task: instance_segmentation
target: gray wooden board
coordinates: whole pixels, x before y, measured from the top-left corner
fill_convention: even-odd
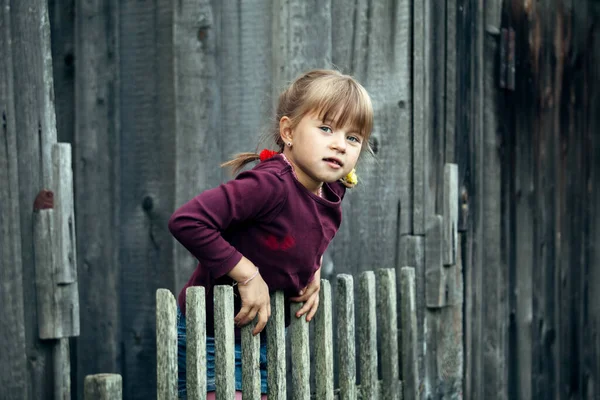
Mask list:
[[[375,274],[371,271],[365,271],[359,277],[358,287],[359,286],[357,318],[357,329],[359,357],[360,391],[360,397],[365,399],[377,391],[378,377],[377,367],[378,363],[377,350],[377,318],[375,280]]]
[[[271,297],[271,317],[268,322],[266,327],[267,333],[267,376],[268,396],[270,399],[281,400],[286,399],[287,390],[286,389],[286,352],[285,321],[285,309],[283,292],[276,292]]]
[[[216,186],[221,182],[220,157],[220,135],[218,135],[220,110],[218,69],[216,64],[218,35],[217,28],[219,24],[209,1],[188,0],[174,3],[173,42],[174,50],[175,124],[175,197],[172,211],[205,190]],[[184,247],[177,243],[174,250],[173,263],[175,270],[176,294],[182,289],[197,265],[197,261]]]
[[[83,311],[80,316],[81,331],[76,346],[71,350],[77,355],[73,381],[79,399],[83,394],[83,380],[85,376],[99,372],[122,373],[122,365],[120,297],[119,238],[118,227],[121,209],[119,193],[120,155],[119,65],[118,8],[116,0],[105,0],[100,2],[76,2],[75,17],[75,68],[77,72],[74,89],[77,100],[72,111],[74,118],[73,166],[75,181],[75,188],[78,278],[80,298]],[[58,98],[62,99],[70,94],[63,86],[59,86]],[[63,120],[58,126],[66,124]],[[155,314],[149,308],[148,313]]]
[[[420,397],[419,376],[419,363],[418,354],[419,342],[417,324],[417,310],[415,268],[406,266],[401,268],[397,276],[399,275],[400,285],[397,286],[399,290],[400,306],[398,309],[402,328],[399,340],[401,375],[403,386],[403,396],[409,399],[416,399]]]
[[[233,288],[227,285],[215,286],[214,290],[215,350],[215,371],[216,399],[221,400],[229,400],[235,397],[235,359],[234,312]]]
[[[205,288],[200,286],[186,288],[186,382],[187,394],[190,399],[201,398],[207,391],[207,380],[206,367],[207,363],[206,340],[206,309]]]
[[[382,400],[396,400],[400,399],[402,391],[399,380],[399,354],[397,324],[397,297],[395,269],[379,269],[376,274],[377,280],[377,319],[378,329],[377,333],[381,351],[380,352],[383,387]]]
[[[418,386],[419,392],[423,392],[422,381],[425,375],[424,366],[424,356],[425,350],[423,345],[424,339],[424,316],[426,308],[425,281],[425,238],[421,236],[414,236],[406,235],[401,237],[398,263],[396,268],[397,280],[397,287],[401,287],[401,282],[399,278],[403,267],[414,267],[415,273],[416,307],[417,329],[417,334],[416,341],[420,344],[417,349],[417,362],[418,368],[417,375],[419,382]],[[402,326],[400,326],[400,334],[403,334]]]
[[[177,397],[178,383],[178,360],[177,355],[178,343],[177,320],[177,308],[176,301],[172,293],[167,289],[158,289],[156,292],[156,369],[157,377],[156,396],[158,400],[167,400]]]
[[[319,307],[315,316],[315,320],[314,337],[315,343],[314,347],[315,351],[315,390],[317,398],[325,400],[333,400],[334,386],[334,375],[333,362],[334,358],[333,349],[333,318],[331,285],[328,280],[322,279],[319,295]]]
[[[292,378],[291,387],[293,400],[310,400],[310,359],[309,336],[309,327],[305,316],[298,318],[294,315],[300,310],[304,303],[291,303],[290,308],[291,322],[289,327],[291,346],[291,362]]]
[[[123,385],[121,375],[115,374],[101,373],[99,374],[89,375],[84,378],[84,400],[121,400],[123,395],[122,387]]]
[[[428,171],[425,180],[425,219],[434,213],[443,214],[443,190],[438,190],[444,186],[443,180],[444,174],[446,129],[445,113],[446,109],[446,53],[447,36],[446,31],[446,1],[433,1],[426,4],[426,9],[429,8],[430,18],[425,21],[431,23],[431,28],[425,32],[431,35],[428,43],[431,47],[430,52],[430,68],[432,72],[431,88],[428,93],[431,97],[430,103],[432,107],[431,120],[432,125],[430,133],[426,138],[426,155]]]
[[[337,330],[337,353],[339,373],[338,378],[340,391],[339,398],[345,400],[354,400],[357,398],[356,387],[356,368],[355,345],[355,325],[354,302],[354,290],[353,279],[351,275],[343,274],[337,275],[336,302]]]
[[[10,8],[14,75],[14,109],[23,111],[15,114],[15,131],[19,133],[17,137],[18,159],[20,216],[24,310],[25,320],[26,355],[30,361],[28,365],[28,382],[31,398],[43,400],[51,397],[53,393],[51,374],[45,366],[52,364],[52,346],[48,343],[40,342],[37,335],[37,317],[34,279],[35,271],[32,228],[33,223],[32,207],[36,196],[41,189],[52,187],[52,171],[50,157],[51,145],[56,142],[56,132],[54,118],[53,96],[47,3],[40,0],[26,0],[12,3]]]
[[[175,150],[171,134],[174,128],[174,113],[172,63],[173,33],[172,19],[173,3],[169,1],[157,2],[154,8],[134,0],[120,1],[119,13],[120,29],[120,87],[119,110],[121,116],[120,137],[119,228],[120,284],[123,289],[120,293],[122,330],[123,374],[137,379],[125,379],[123,389],[125,398],[142,399],[154,397],[156,384],[155,378],[154,293],[158,287],[174,288],[173,240],[167,229],[167,222],[173,210],[175,188],[173,159]]]
[[[514,282],[515,286],[516,320],[515,320],[517,336],[516,347],[517,385],[519,398],[532,398],[532,361],[533,309],[533,295],[534,285],[533,278],[535,267],[534,255],[535,221],[534,151],[531,139],[529,135],[518,134],[530,131],[529,115],[524,114],[516,118],[515,187],[515,219],[518,223],[518,228],[511,233],[514,238],[516,259],[514,268],[515,274]],[[526,94],[524,101],[533,101]]]
[[[446,0],[445,37],[446,43],[445,66],[445,92],[444,96],[445,100],[445,138],[444,161],[447,163],[457,163],[456,156],[456,122],[457,104],[456,100],[457,94],[457,75],[458,71],[457,64],[457,1]]]
[[[371,96],[373,102],[375,122],[371,142],[376,153],[374,158],[364,154],[357,166],[359,184],[347,192],[344,202],[344,221],[333,247],[334,265],[344,268],[343,272],[357,272],[372,269],[375,265],[393,266],[399,222],[408,232],[410,218],[398,216],[410,211],[411,203],[407,190],[411,187],[410,164],[411,159],[410,108],[411,103],[408,52],[406,37],[409,29],[405,6],[399,6],[390,1],[373,3],[370,8],[362,1],[355,5],[335,0],[332,7],[337,16],[345,5],[355,10],[355,16],[353,36],[341,39],[339,27],[335,28],[335,36],[343,41],[341,45],[352,47],[351,72],[363,84]],[[352,244],[362,242],[364,237],[370,237],[368,246],[356,246]],[[339,63],[348,63],[348,59],[341,54]],[[334,58],[333,63],[337,65],[338,61]]]
[[[499,142],[497,135],[499,122],[496,114],[497,106],[495,94],[497,89],[497,78],[494,57],[497,53],[497,38],[483,31],[483,19],[478,24],[483,42],[480,56],[481,82],[481,103],[482,133],[479,138],[477,161],[477,179],[478,195],[480,202],[480,218],[477,224],[477,238],[480,264],[474,264],[481,272],[483,289],[481,322],[484,326],[482,334],[483,347],[482,358],[482,371],[483,398],[507,399],[507,392],[506,344],[507,338],[508,304],[506,296],[507,286],[506,270],[501,258],[501,229],[500,225],[501,211],[501,178],[500,159],[498,150]],[[486,8],[499,6],[500,1],[494,1],[486,4]]]
[[[48,0],[48,7],[51,32],[51,40],[54,86],[55,92],[55,103],[57,130],[57,138],[59,142],[74,143],[75,127],[75,39],[75,6],[75,0]],[[100,47],[104,43],[98,43]]]
[[[213,1],[216,24],[217,46],[221,51],[216,52],[219,84],[218,124],[215,131],[210,132],[211,136],[204,141],[218,141],[220,152],[216,152],[206,159],[206,168],[218,169],[219,164],[231,159],[236,153],[256,151],[259,141],[260,135],[268,126],[271,108],[270,96],[272,80],[271,31],[268,17],[271,12],[271,2],[264,0],[249,2]],[[221,174],[222,181],[231,179],[230,170],[222,169]]]
[[[425,239],[425,286],[426,306],[432,308],[439,308],[447,305],[447,301],[446,278],[447,272],[443,265],[443,217],[439,215],[432,215],[428,220],[427,233]]]
[[[23,290],[23,267],[21,255],[21,230],[20,219],[17,147],[17,131],[15,125],[15,114],[13,84],[13,63],[10,45],[11,39],[9,0],[1,0],[0,5],[0,52],[3,56],[0,62],[0,113],[2,117],[2,124],[0,130],[0,265],[0,280],[3,284],[3,289],[0,293],[0,312],[4,318],[0,328],[0,362],[3,367],[0,376],[0,386],[8,396],[8,400],[28,399],[28,373],[27,369]],[[26,207],[24,211],[29,212],[30,208]]]

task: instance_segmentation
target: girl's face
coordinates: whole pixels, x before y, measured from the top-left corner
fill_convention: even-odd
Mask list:
[[[355,166],[360,154],[364,139],[360,133],[348,127],[338,127],[334,121],[321,121],[317,113],[309,113],[304,116],[296,127],[292,129],[290,119],[284,116],[280,121],[280,134],[285,143],[284,154],[293,165],[298,179],[307,189],[317,193],[324,182],[330,183],[345,177]],[[292,143],[291,147],[286,144]]]

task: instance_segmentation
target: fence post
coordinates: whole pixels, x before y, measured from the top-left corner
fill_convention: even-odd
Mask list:
[[[316,398],[320,400],[333,400],[334,386],[333,373],[333,353],[332,310],[331,287],[329,281],[322,279],[321,283],[319,307],[315,316],[315,362]]]
[[[277,291],[271,297],[271,317],[267,324],[267,370],[268,398],[271,400],[285,400],[287,395],[286,390],[286,353],[284,297],[282,291]]]
[[[415,270],[411,267],[402,267],[400,273],[400,280],[401,284],[400,291],[401,302],[402,336],[402,377],[404,397],[408,399],[419,399],[418,372],[419,374],[418,361],[417,340],[418,336],[416,311]]]
[[[95,375],[89,375],[85,377],[84,384],[84,400],[122,400],[122,377],[118,374],[97,374]]]
[[[228,285],[219,285],[214,287],[214,296],[215,364],[216,400],[230,400],[234,398],[235,394],[235,355],[234,318],[233,288]]]
[[[186,381],[187,397],[190,399],[204,399],[207,393],[206,370],[206,329],[205,288],[200,286],[195,286],[186,288]]]
[[[345,274],[340,274],[337,278],[337,315],[338,349],[339,371],[340,400],[354,400],[357,398],[356,393],[356,371],[355,348],[355,324],[353,276]]]
[[[252,322],[241,328],[242,362],[242,390],[244,398],[258,399],[261,395],[260,353],[260,335],[253,336],[253,332],[257,322],[256,317]]]
[[[397,332],[396,285],[395,270],[391,269],[382,269],[377,272],[378,281],[377,310],[377,315],[380,317],[378,325],[380,328],[381,348],[383,348],[381,366],[383,378],[383,400],[399,399],[401,389],[399,381],[398,339]]]
[[[377,371],[378,360],[377,353],[377,321],[375,279],[375,274],[371,271],[367,271],[360,274],[359,279],[358,329],[359,348],[360,384],[361,399],[370,399],[374,400],[379,398],[378,372]]]
[[[169,400],[176,399],[178,394],[177,387],[178,370],[177,367],[177,338],[176,315],[176,305],[175,298],[169,290],[165,289],[158,289],[156,293],[156,325],[157,347],[157,400]]]
[[[291,343],[292,385],[293,400],[310,400],[310,361],[309,338],[309,327],[306,318],[306,314],[298,318],[295,315],[305,303],[292,303],[290,306],[290,315],[291,321],[290,325]]]

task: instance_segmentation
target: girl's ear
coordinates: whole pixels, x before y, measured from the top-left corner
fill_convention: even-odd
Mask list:
[[[284,143],[287,143],[292,141],[292,129],[290,117],[284,116],[280,119],[279,124],[279,132],[280,136]]]

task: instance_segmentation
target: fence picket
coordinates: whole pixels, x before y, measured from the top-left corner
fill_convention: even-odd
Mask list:
[[[340,400],[356,400],[356,372],[355,349],[355,325],[353,279],[352,275],[340,274],[337,278],[337,317],[338,349],[339,371]]]
[[[157,359],[157,400],[171,400],[177,398],[177,348],[176,303],[173,295],[168,289],[158,289],[156,293],[156,301],[157,305],[156,312]]]
[[[396,294],[396,281],[394,269],[382,269],[377,272],[378,283],[377,287],[378,291],[377,298],[377,314],[380,319],[378,325],[380,329],[380,348],[383,349],[382,354],[381,367],[383,378],[383,400],[400,399],[399,370],[397,325]]]
[[[256,326],[257,318],[253,322],[243,327],[241,331],[242,349],[242,391],[245,398],[256,399],[260,398],[261,390],[260,361],[260,335],[254,336],[252,332]]]
[[[315,342],[315,372],[316,398],[321,400],[333,400],[334,385],[333,374],[333,349],[332,316],[332,310],[331,287],[329,281],[322,279],[321,284],[319,303],[319,308],[315,316],[315,330],[314,334]]]
[[[205,301],[205,287],[190,287],[186,289],[186,376],[187,398],[191,400],[202,399],[206,397],[207,388],[206,375],[206,324]]]
[[[309,338],[309,326],[306,320],[306,314],[297,319],[295,315],[305,303],[292,303],[290,307],[291,323],[290,322],[291,344],[291,355],[293,400],[310,400],[310,361]]]
[[[402,347],[401,360],[402,358],[402,375],[403,391],[407,399],[417,399],[419,387],[418,380],[418,358],[417,345],[418,337],[416,311],[416,294],[415,271],[413,267],[402,267],[400,271],[400,289],[401,307]]]
[[[375,279],[375,274],[371,271],[366,271],[359,275],[359,296],[358,319],[357,323],[358,327],[358,333],[360,369],[360,399],[378,399],[377,348],[377,325]]]
[[[235,356],[234,319],[233,287],[226,285],[219,285],[214,287],[214,302],[215,356],[215,370],[216,400],[230,400],[234,398],[235,394]]]
[[[267,324],[267,376],[268,398],[274,400],[286,400],[286,354],[284,297],[282,292],[276,292],[271,297],[271,317]]]

